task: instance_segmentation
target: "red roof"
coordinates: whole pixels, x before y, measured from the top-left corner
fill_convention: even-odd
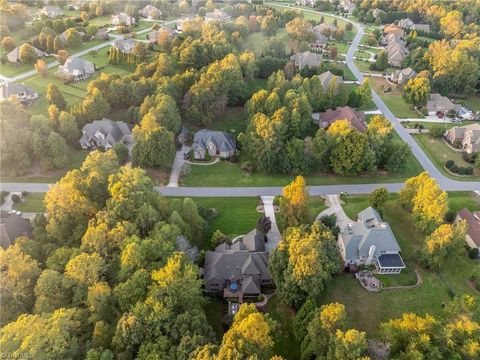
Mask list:
[[[365,114],[360,111],[354,111],[351,107],[345,106],[347,107],[339,107],[334,110],[329,109],[325,112],[319,114],[320,122],[328,123],[327,127],[337,120],[348,120],[352,127],[361,132],[365,132],[367,128],[365,121]]]
[[[479,247],[480,247],[480,214],[479,212],[473,213],[468,210],[469,209],[464,208],[458,212],[458,214],[461,218],[462,219],[466,220],[468,224],[468,234],[471,238],[474,243]]]

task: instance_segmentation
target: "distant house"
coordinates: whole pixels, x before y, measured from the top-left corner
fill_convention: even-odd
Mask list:
[[[329,37],[337,31],[337,27],[334,24],[330,23],[323,23],[318,25],[313,28],[314,32],[320,32],[320,33]]]
[[[413,30],[428,33],[430,32],[430,25],[428,24],[415,24],[411,19],[407,18],[406,19],[402,19],[398,22],[398,26],[406,30]]]
[[[390,75],[390,81],[396,84],[401,85],[405,84],[407,81],[413,78],[417,75],[415,71],[411,68],[409,67],[407,68],[395,71]]]
[[[309,44],[310,49],[312,50],[316,50],[323,49],[327,47],[328,39],[328,37],[321,32],[316,26],[312,29],[315,38],[313,42]]]
[[[161,18],[162,13],[159,9],[154,6],[150,4],[147,4],[141,11],[140,9],[140,14],[144,17],[150,19],[158,19],[160,16]]]
[[[318,113],[313,113],[312,116],[313,121],[321,128],[327,129],[333,122],[340,120],[347,120],[351,126],[353,128],[360,132],[365,132],[367,128],[365,120],[365,115],[362,111],[357,111],[347,106],[343,107],[339,107],[334,110],[330,109],[324,112]]]
[[[83,149],[94,149],[102,147],[108,150],[112,148],[117,143],[122,143],[129,145],[133,143],[132,133],[130,128],[126,123],[118,121],[113,121],[104,117],[102,120],[97,120],[85,125],[82,130],[82,136],[79,142]]]
[[[338,9],[349,14],[352,14],[353,10],[357,9],[355,8],[357,7],[355,3],[350,0],[340,0],[338,7]]]
[[[460,110],[461,106],[453,103],[449,98],[441,95],[437,93],[432,93],[434,94],[430,94],[429,100],[427,102],[427,109],[429,115],[434,115],[439,112],[444,114],[451,110],[457,112]]]
[[[213,21],[227,22],[231,20],[231,16],[224,11],[222,10],[216,9],[212,12],[207,12],[205,15],[205,20],[206,22]]]
[[[88,61],[81,58],[70,56],[63,65],[58,66],[58,72],[59,76],[63,78],[70,79],[75,82],[77,82],[85,80],[95,73],[95,65],[91,62]]]
[[[207,151],[210,156],[218,156],[221,158],[229,158],[235,153],[236,145],[235,139],[231,134],[224,132],[204,129],[195,133],[192,146],[194,153],[194,158],[200,160],[205,159]]]
[[[313,69],[316,68],[321,65],[323,60],[323,56],[320,54],[315,53],[310,51],[306,51],[304,52],[298,53],[294,55],[292,55],[290,59],[297,68],[302,69],[306,66],[308,66]]]
[[[123,12],[116,15],[112,15],[111,18],[111,24],[116,26],[121,25],[127,26],[131,26],[135,25],[136,21],[134,17],[130,16]]]
[[[6,55],[7,60],[11,63],[16,64],[21,63],[19,54],[20,48],[22,46],[18,46],[13,50]],[[37,57],[39,58],[48,56],[48,54],[44,52],[33,46],[32,47]]]
[[[414,24],[412,28],[414,30],[418,32],[429,33],[430,31],[430,25],[428,24]]]
[[[323,90],[326,91],[332,87],[333,85],[338,91],[338,89],[343,83],[343,78],[340,76],[335,75],[329,71],[327,71],[317,76],[319,79],[322,85]]]
[[[260,230],[253,230],[231,245],[224,243],[216,247],[214,251],[207,251],[205,255],[205,264],[203,269],[204,287],[206,293],[213,294],[221,294],[224,299],[236,303],[240,303],[249,298],[256,299],[261,293],[262,287],[268,285],[272,285],[272,279],[268,269],[268,260],[269,254],[265,249],[266,236]]]
[[[161,31],[165,31],[169,33],[169,38],[175,38],[179,33],[178,31],[174,30],[167,26],[163,26],[165,27],[162,27],[158,30],[153,30],[148,33],[146,37],[149,43],[156,43],[158,39],[161,32]]]
[[[386,13],[385,12],[385,11],[381,9],[377,8],[374,8],[372,12],[372,16],[376,19],[380,16]]]
[[[39,18],[46,17],[51,19],[62,16],[64,15],[63,11],[59,8],[54,6],[45,6],[44,8],[40,9],[39,14],[38,12]]]
[[[480,152],[480,123],[474,123],[466,126],[454,127],[446,132],[445,137],[451,144],[461,144],[461,148],[467,153],[475,153]]]
[[[10,82],[0,86],[0,100],[6,100],[12,97],[16,98],[18,100],[22,103],[28,103],[39,97],[38,96],[38,93],[31,88],[25,86],[21,84],[14,82]]]
[[[115,41],[112,45],[115,48],[120,52],[128,54],[131,53],[137,41],[135,39],[131,38],[126,38],[128,39],[120,39]]]
[[[458,212],[454,223],[464,220],[468,223],[468,230],[466,236],[466,241],[468,245],[472,248],[480,248],[480,211],[472,212],[465,208]]]
[[[109,38],[108,29],[106,28],[99,28],[98,31],[94,37],[97,40],[108,40]]]
[[[399,20],[398,25],[400,27],[403,29],[410,29],[414,26],[414,22],[410,19],[408,18],[403,19]]]
[[[390,25],[386,25],[383,30],[383,35],[385,36],[389,34],[393,34],[395,37],[399,38],[403,38],[405,34],[404,29],[403,30],[400,26],[393,24],[388,24]]]
[[[376,210],[371,207],[369,207],[358,213],[358,221],[348,225],[340,231],[337,242],[345,267],[355,267],[359,265],[374,265],[379,274],[398,274],[406,267],[400,254],[401,250],[388,223],[384,222]]]
[[[312,6],[312,8],[315,4],[316,0],[295,0],[295,5],[300,6]]]
[[[401,67],[402,62],[407,56],[409,52],[404,43],[402,39],[396,38],[392,38],[386,47],[385,50],[388,56],[388,62],[389,66],[396,67]]]
[[[192,136],[190,130],[184,126],[182,126],[182,128],[180,132],[177,136],[177,140],[180,144],[184,144],[192,140]]]
[[[13,244],[18,237],[25,236],[29,238],[33,238],[33,228],[29,220],[23,218],[19,215],[15,214],[8,214],[7,212],[1,211],[0,214],[0,246],[5,249],[9,246]]]

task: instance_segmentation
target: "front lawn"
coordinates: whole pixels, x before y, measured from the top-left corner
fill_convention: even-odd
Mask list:
[[[406,103],[402,95],[403,95],[402,90],[398,88],[387,83],[384,78],[374,77],[370,78],[372,87],[377,93],[394,115],[399,118],[419,118],[424,117],[413,109],[411,105]],[[383,88],[388,86],[391,90],[388,92],[384,92]]]
[[[370,58],[370,53],[367,52],[363,50],[356,50],[355,52],[355,56],[358,58],[362,59],[367,60]]]
[[[413,216],[399,205],[397,195],[392,195],[386,204],[384,211],[383,219],[389,223],[402,250],[402,256],[409,270],[401,275],[389,275],[385,285],[392,286],[402,284],[407,285],[416,282],[415,268],[419,269],[424,284],[419,288],[401,291],[383,291],[379,293],[368,293],[352,275],[344,273],[335,277],[320,300],[321,305],[336,301],[344,304],[354,327],[367,332],[369,336],[376,336],[378,332],[378,325],[386,320],[399,317],[402,313],[413,312],[422,315],[428,313],[438,317],[443,317],[443,304],[451,300],[451,295],[469,293],[478,296],[478,292],[470,287],[467,282],[471,272],[472,267],[476,262],[465,255],[451,258],[442,268],[440,272],[423,269],[418,263],[419,254],[426,237],[416,229],[413,222]],[[365,205],[365,197],[361,197],[358,201],[353,197],[347,197],[347,210],[350,203],[356,204],[359,208]],[[466,193],[452,194],[455,202],[468,197]],[[353,207],[350,208],[349,212],[353,212]],[[383,281],[388,276],[382,276]]]
[[[0,74],[7,77],[13,77],[24,73],[35,69],[33,64],[18,64],[18,65],[7,62],[4,64],[0,64]],[[47,64],[49,64],[55,61],[55,57],[47,57],[41,59]]]
[[[31,193],[23,197],[20,203],[13,204],[12,209],[24,212],[45,212],[45,207],[44,202],[45,193]]]
[[[480,176],[456,176],[451,174],[445,170],[444,165],[447,160],[452,160],[460,167],[473,167],[473,164],[468,163],[462,158],[462,154],[453,150],[441,139],[434,138],[427,134],[415,134],[414,138],[428,156],[442,173],[451,178],[468,181],[476,180],[480,180]]]

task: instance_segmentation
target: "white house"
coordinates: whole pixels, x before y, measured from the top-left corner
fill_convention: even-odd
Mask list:
[[[134,17],[130,16],[123,12],[116,15],[112,15],[111,20],[111,24],[116,26],[121,25],[130,26],[135,25],[136,21]]]
[[[162,14],[162,13],[159,9],[154,6],[150,4],[149,4],[145,6],[140,12],[143,17],[150,19],[158,19]]]
[[[70,79],[75,82],[77,82],[85,80],[93,74],[95,73],[95,65],[92,63],[81,58],[75,57],[69,57],[65,63],[66,64],[58,66],[58,72],[59,76],[63,78]]]

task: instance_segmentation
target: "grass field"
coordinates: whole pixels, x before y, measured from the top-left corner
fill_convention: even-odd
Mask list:
[[[362,50],[357,50],[355,51],[355,55],[358,59],[359,58],[367,60],[370,58],[370,53],[367,52]]]
[[[467,125],[472,123],[467,121],[452,123],[437,123],[433,122],[417,121],[405,121],[401,123],[405,128],[409,128],[411,129],[415,128],[415,124],[417,124],[422,125],[424,129],[430,129],[434,126],[443,126],[445,130],[451,129],[452,128],[456,126],[462,126]]]
[[[431,160],[432,160],[439,170],[447,176],[459,180],[471,181],[474,180],[480,180],[480,176],[478,174],[470,176],[456,176],[451,174],[444,169],[445,160],[453,160],[460,167],[472,167],[472,165],[463,159],[461,153],[455,151],[446,145],[442,139],[437,139],[425,134],[418,134],[413,137]]]
[[[23,196],[23,201],[19,203],[13,205],[13,210],[18,210],[24,212],[45,212],[45,206],[43,202],[46,193],[31,193],[24,197]]]
[[[256,32],[248,35],[248,36],[245,42],[245,47],[255,53],[256,57],[261,56],[263,52],[268,46],[270,39],[261,32]],[[291,40],[288,35],[285,28],[280,28],[274,38],[284,42],[285,46],[285,50],[288,55],[293,47],[295,51],[298,45],[295,41]]]
[[[389,108],[396,117],[401,118],[420,118],[423,116],[411,108],[411,105],[406,103],[402,95],[402,91],[398,88],[391,86],[387,83],[385,79],[376,77],[370,77],[372,87],[377,93]],[[382,88],[384,86],[389,86],[392,90],[386,94]]]
[[[242,107],[231,107],[218,119],[214,120],[212,127],[215,130],[224,131],[232,133],[235,137],[241,132],[245,130],[246,124],[246,115]]]
[[[338,54],[346,54],[350,46],[350,44],[333,40],[329,40],[328,43],[329,48],[334,47],[336,47],[338,52]]]
[[[400,207],[397,200],[397,196],[393,194],[385,206],[383,219],[389,223],[402,250],[402,256],[409,270],[400,276],[392,275],[387,279],[386,285],[409,284],[415,281],[414,269],[418,268],[423,278],[423,286],[417,289],[402,291],[371,293],[366,292],[352,275],[344,274],[336,276],[320,300],[321,304],[337,301],[345,304],[352,326],[365,331],[371,336],[377,335],[379,323],[399,316],[405,312],[414,312],[421,315],[427,313],[440,317],[444,314],[442,304],[451,300],[451,293],[457,294],[470,293],[478,296],[478,292],[469,287],[467,280],[476,261],[470,260],[466,255],[450,258],[440,272],[423,269],[418,264],[418,256],[426,237],[415,229],[412,215]],[[479,200],[472,197],[471,193],[450,193],[449,203],[452,209],[458,208],[458,204],[463,203],[480,208]],[[367,204],[367,197],[347,197],[346,201],[345,210],[350,213],[363,209]]]

